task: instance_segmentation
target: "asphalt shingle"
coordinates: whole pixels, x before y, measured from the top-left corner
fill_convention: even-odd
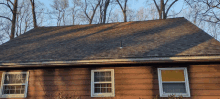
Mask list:
[[[106,24],[86,25],[63,26],[59,27],[40,27],[33,29],[10,41],[5,43],[0,46],[0,63],[5,62],[23,62],[53,60],[58,60],[62,61],[73,60],[96,59],[105,58],[113,58],[148,57],[166,57],[188,55],[192,56],[197,55],[215,55],[220,54],[220,43],[212,37],[194,25],[184,18],[173,18],[175,19],[158,20],[146,21],[126,22]],[[121,43],[122,41],[122,49],[120,49]]]

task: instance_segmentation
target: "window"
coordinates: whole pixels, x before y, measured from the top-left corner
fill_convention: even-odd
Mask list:
[[[181,95],[184,97],[190,97],[189,83],[188,80],[187,68],[158,68],[158,75],[159,87],[160,97],[168,97],[168,95],[175,95],[177,97]]]
[[[26,97],[27,94],[28,80],[29,73],[27,72],[4,72],[2,76],[1,89],[1,97],[5,98],[16,97]]]
[[[115,96],[114,89],[114,69],[106,69],[102,70],[92,70],[91,73],[91,97],[113,97]]]

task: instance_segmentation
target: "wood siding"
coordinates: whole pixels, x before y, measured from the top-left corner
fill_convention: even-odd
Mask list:
[[[27,99],[59,99],[58,96],[68,96],[68,99],[153,99],[154,95],[159,95],[159,88],[158,81],[157,68],[166,67],[179,67],[177,66],[132,66],[128,67],[104,67],[98,68],[100,67],[92,68],[67,68],[45,69],[35,69],[29,70],[30,74],[29,73],[28,95]],[[191,97],[183,99],[220,99],[220,65],[186,65],[188,72],[190,89]],[[115,97],[109,98],[91,98],[91,69],[114,69],[115,75]],[[15,98],[18,99],[20,98]]]

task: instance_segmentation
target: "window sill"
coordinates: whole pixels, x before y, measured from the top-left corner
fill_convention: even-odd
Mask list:
[[[0,98],[27,98],[23,95],[1,95]]]
[[[90,96],[92,97],[115,97],[115,94],[114,96],[111,92],[111,94],[94,94]]]
[[[179,96],[186,97],[190,97],[190,95],[188,94],[176,94],[172,93],[174,94],[168,93],[170,94],[163,94],[159,96],[162,97],[167,97],[171,95],[175,95],[175,97],[181,97]]]

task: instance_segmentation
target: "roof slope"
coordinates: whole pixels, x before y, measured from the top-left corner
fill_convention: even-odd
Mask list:
[[[58,60],[62,61],[73,60],[96,59],[101,58],[122,58],[135,57],[142,58],[140,57],[167,56],[165,57],[184,55],[207,55],[220,54],[220,43],[209,35],[194,25],[184,18],[176,18],[173,19],[145,21],[127,22],[106,24],[88,25],[80,25],[57,27],[41,27],[33,29],[14,39],[0,46],[0,63],[5,62],[22,62],[54,60]],[[122,41],[122,49],[118,48],[121,46]]]

